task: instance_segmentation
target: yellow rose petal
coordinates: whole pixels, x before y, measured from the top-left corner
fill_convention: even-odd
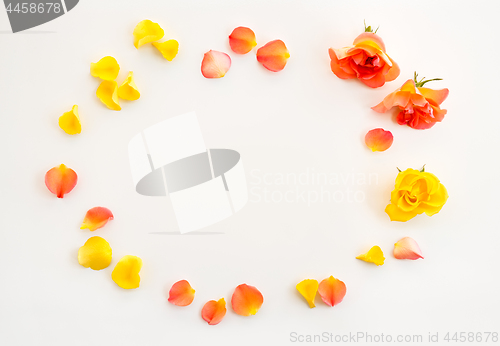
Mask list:
[[[111,262],[112,256],[112,250],[108,242],[104,239],[98,236],[95,236],[88,239],[83,246],[79,248],[78,255],[78,263],[86,268],[90,268],[94,270],[100,270],[108,267]]]
[[[384,264],[385,257],[384,259],[383,253],[380,247],[378,246],[373,246],[367,253],[360,255],[356,258],[364,261],[367,262],[373,263],[379,266]]]
[[[171,61],[175,58],[178,52],[179,44],[176,40],[172,39],[164,42],[153,42],[153,44],[161,53],[166,60]]]
[[[117,84],[115,81],[111,81],[103,80],[99,86],[96,92],[97,97],[111,110],[121,110],[119,103],[118,94],[117,90],[118,90]]]
[[[72,135],[81,133],[81,125],[79,116],[78,111],[78,106],[74,104],[71,111],[63,113],[63,115],[59,117],[59,124],[60,128],[64,130],[68,134]]]
[[[106,56],[100,60],[96,63],[91,63],[90,71],[92,76],[100,78],[104,80],[115,80],[118,75],[120,68],[115,58],[110,56]]]
[[[140,283],[140,278],[139,273],[142,266],[142,261],[138,256],[127,255],[122,258],[116,265],[112,273],[112,279],[116,284],[122,288],[127,289],[131,289],[138,288]]]
[[[164,30],[158,25],[160,24],[155,23],[150,20],[144,20],[139,22],[135,28],[133,33],[134,37],[134,45],[137,49],[143,45],[152,42],[159,40],[164,36]]]
[[[305,279],[296,285],[296,287],[299,292],[306,300],[309,305],[310,309],[315,307],[314,301],[316,294],[318,290],[318,281],[313,279]]]
[[[132,101],[140,98],[140,92],[139,92],[134,80],[132,71],[130,71],[126,79],[125,80],[118,89],[118,96],[123,99]]]

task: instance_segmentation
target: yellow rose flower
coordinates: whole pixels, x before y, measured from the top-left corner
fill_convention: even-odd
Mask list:
[[[427,172],[412,169],[408,169],[399,173],[396,179],[395,188],[391,194],[391,203],[384,209],[392,221],[407,221],[419,214],[426,213],[429,217],[439,212],[447,200],[448,196],[447,190],[435,175]]]

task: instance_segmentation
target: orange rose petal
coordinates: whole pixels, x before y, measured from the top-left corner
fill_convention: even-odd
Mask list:
[[[393,253],[395,258],[400,259],[407,259],[412,260],[423,259],[422,252],[420,248],[415,240],[409,237],[406,237],[401,239],[394,245],[394,249]]]
[[[108,209],[103,207],[95,207],[87,211],[80,229],[89,229],[90,231],[94,231],[105,226],[109,220],[113,220],[113,216],[112,212]]]
[[[171,288],[169,292],[169,296],[168,301],[173,304],[179,306],[187,306],[191,304],[194,299],[195,291],[191,286],[188,281],[182,280],[175,283]]]
[[[334,74],[339,78],[344,79],[349,79],[356,78],[356,73],[355,75],[354,70],[352,74],[346,72],[341,68],[339,64],[339,60],[336,53],[334,49],[330,48],[329,49],[329,55],[331,59],[331,69]]]
[[[447,97],[449,93],[449,91],[447,88],[439,90],[436,90],[423,87],[419,87],[418,89],[421,95],[430,103],[435,106],[439,106]]]
[[[366,135],[365,138],[365,142],[368,147],[373,151],[371,152],[380,151],[384,151],[388,149],[392,145],[393,141],[393,136],[390,131],[386,131],[381,128],[371,129]]]
[[[353,45],[364,44],[366,44],[371,45],[384,52],[384,54],[386,50],[385,45],[381,37],[374,33],[370,32],[364,32],[361,34],[354,40]]]
[[[122,109],[120,105],[119,106],[118,91],[117,81],[111,81],[103,80],[96,91],[97,96],[109,109],[118,111]]]
[[[396,79],[400,74],[400,70],[399,66],[392,58],[388,57],[389,58],[391,63],[392,63],[392,67],[389,70],[385,76],[386,83],[387,82],[392,81]]]
[[[319,294],[324,303],[332,307],[340,303],[343,299],[346,293],[346,285],[341,281],[337,279],[332,276],[328,277],[330,278],[325,279],[319,284],[318,291]]]
[[[231,303],[233,309],[238,315],[245,316],[255,315],[263,304],[263,297],[260,291],[256,288],[252,286],[246,284],[242,284],[237,286],[232,296]]]
[[[65,194],[69,193],[77,184],[77,176],[76,172],[62,164],[60,166],[52,168],[46,173],[45,178],[45,183],[48,189],[59,198],[63,198]]]
[[[229,43],[231,48],[233,52],[240,54],[245,54],[249,52],[257,45],[256,40],[255,33],[250,29],[246,27],[237,27],[233,31],[229,37]]]
[[[210,325],[216,325],[221,322],[224,317],[226,313],[226,304],[224,298],[222,298],[218,301],[212,300],[207,302],[203,307],[201,313],[204,320]]]
[[[225,76],[231,65],[231,60],[229,56],[225,53],[211,50],[209,52],[205,53],[202,62],[201,67],[201,71],[204,77],[209,78],[220,78]]]
[[[281,71],[285,66],[290,55],[288,50],[283,41],[279,40],[275,40],[268,43],[257,50],[257,60],[267,69],[271,71],[276,72]]]

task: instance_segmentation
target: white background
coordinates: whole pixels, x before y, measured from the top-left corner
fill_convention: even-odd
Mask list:
[[[120,1],[84,0],[58,20],[12,35],[5,11],[0,10],[0,136],[1,140],[0,201],[0,344],[5,345],[291,345],[290,332],[301,334],[367,332],[375,335],[438,334],[441,340],[447,332],[499,332],[499,254],[499,130],[498,1],[222,1]],[[208,148],[230,148],[241,152],[251,191],[249,204],[234,216],[197,234],[179,235],[169,199],[142,196],[135,193],[129,169],[127,144],[135,133],[162,120],[195,109]],[[330,70],[327,48],[348,46],[363,29],[363,20],[379,29],[389,54],[402,67],[399,79],[373,90],[356,81],[339,80]],[[422,76],[444,78],[427,86],[450,89],[445,120],[429,130],[419,131],[395,124],[390,114],[379,114],[369,109],[413,76],[415,70]],[[423,214],[405,223],[391,222],[385,212],[398,168],[420,168],[423,164],[443,182],[451,196],[440,213],[430,218]],[[364,201],[276,202],[278,196],[290,190],[319,191],[320,185],[266,184],[258,178],[305,174],[308,169],[340,177],[376,175],[378,180],[367,185],[349,182],[326,186],[330,191],[361,191]],[[120,113],[106,109],[94,95],[99,81],[89,75],[89,64],[107,55],[113,55],[121,65],[119,83],[131,69],[142,94],[139,101],[123,103]],[[236,26],[248,26],[255,31],[259,47],[272,39],[283,39],[292,54],[284,71],[272,74],[255,60],[255,50],[243,57],[230,52],[227,37]],[[243,282],[259,287],[265,298],[263,306],[255,317],[236,316],[228,303],[228,314],[219,326],[208,326],[199,315],[204,302],[223,297],[229,302],[233,289]],[[347,294],[343,302],[332,310],[318,300],[316,309],[309,309],[294,287],[304,278],[324,279],[331,274],[347,283]],[[169,38],[180,41],[180,52],[173,62],[165,61],[152,45],[134,49],[132,31],[143,18],[160,23]],[[112,266],[98,272],[79,266],[76,251],[94,234],[106,238],[113,248]],[[119,259],[129,253],[143,258],[140,289],[123,291],[111,279],[111,271]],[[44,172],[63,162],[79,174],[78,186],[63,199],[57,199],[44,185]],[[232,57],[232,69],[220,80],[204,79],[199,71],[203,53],[211,49],[225,51]],[[78,229],[87,209],[98,205],[110,208],[116,217],[104,228],[92,233]],[[182,309],[167,303],[166,293],[172,284],[186,278],[197,291],[194,303]],[[372,153],[362,142],[366,131],[379,126],[394,132],[394,145],[384,153]],[[411,236],[421,245],[425,260],[399,261],[392,257],[393,243],[405,236]],[[78,136],[68,136],[57,126],[58,117],[78,103],[84,131]],[[380,268],[354,258],[377,243],[386,252],[386,263]],[[275,201],[264,201],[263,188],[275,193]]]

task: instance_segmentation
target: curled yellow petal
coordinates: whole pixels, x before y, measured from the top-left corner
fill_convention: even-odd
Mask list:
[[[142,261],[138,256],[127,255],[122,258],[116,265],[112,273],[112,279],[116,284],[122,288],[127,289],[131,289],[138,288],[140,283],[140,278],[139,273],[142,266]]]
[[[154,42],[152,43],[161,53],[166,60],[171,61],[175,58],[178,52],[179,47],[179,43],[176,40],[172,39],[164,42]]]
[[[63,115],[59,117],[59,124],[60,128],[64,130],[68,134],[72,135],[81,133],[81,125],[79,116],[78,111],[78,106],[74,104],[71,111],[63,113]]]
[[[92,76],[100,78],[104,80],[115,80],[118,75],[120,68],[115,58],[110,56],[106,56],[101,59],[96,63],[91,63],[90,71]]]
[[[315,307],[314,301],[316,294],[318,290],[318,281],[313,279],[305,279],[296,285],[296,287],[299,292],[305,299],[309,305],[310,309]]]
[[[383,252],[379,246],[373,246],[367,253],[357,256],[356,258],[364,261],[367,262],[373,263],[379,266],[384,264],[385,257],[383,256]]]
[[[134,45],[137,49],[143,45],[152,42],[159,40],[164,36],[164,31],[159,24],[155,23],[150,20],[144,20],[139,22],[135,28],[133,33],[134,37]]]
[[[132,71],[130,71],[126,79],[121,85],[118,89],[118,96],[123,99],[132,101],[140,98],[140,92],[139,92],[134,80]]]
[[[115,81],[111,81],[103,80],[99,86],[96,92],[97,97],[111,110],[122,110],[119,104],[117,83]]]
[[[100,270],[108,267],[111,262],[112,256],[112,250],[108,242],[104,239],[98,236],[95,236],[88,239],[83,246],[79,248],[78,255],[78,260],[79,264],[86,268],[90,268],[94,270]]]

